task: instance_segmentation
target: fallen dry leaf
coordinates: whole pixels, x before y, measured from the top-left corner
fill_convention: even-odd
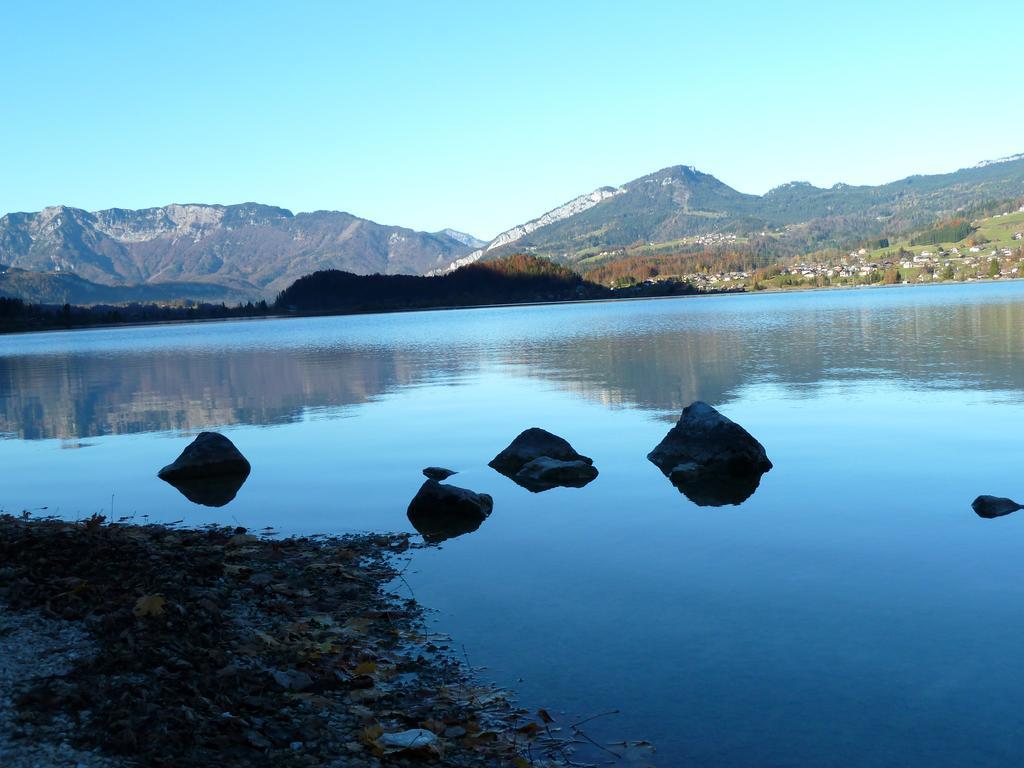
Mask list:
[[[133,609],[133,614],[138,618],[150,616],[156,617],[164,615],[166,599],[161,595],[156,594],[141,596],[136,602]]]
[[[383,728],[378,725],[372,725],[364,727],[360,735],[360,740],[367,744],[375,742],[383,733]]]
[[[354,670],[353,676],[357,677],[363,675],[373,675],[377,669],[376,663],[372,662],[362,662]]]

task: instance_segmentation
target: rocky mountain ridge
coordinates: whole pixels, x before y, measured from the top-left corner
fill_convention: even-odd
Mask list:
[[[479,260],[488,252],[519,241],[526,236],[539,229],[583,212],[603,201],[625,191],[623,188],[602,187],[588,194],[579,196],[549,211],[534,219],[505,231],[501,233],[488,243],[480,243],[473,252],[458,259],[443,268],[427,274],[437,275],[450,272]]]
[[[989,203],[1024,197],[1024,155],[1017,154],[945,174],[917,175],[878,186],[837,184],[824,189],[802,181],[783,184],[762,195],[745,194],[687,164],[671,166],[618,186],[601,187],[503,232],[487,243],[451,228],[431,233],[380,224],[339,211],[295,213],[283,208],[255,203],[235,205],[177,204],[139,210],[113,209],[91,212],[63,205],[0,217],[0,263],[9,268],[10,277],[0,280],[0,294],[32,299],[40,297],[104,297],[104,301],[129,301],[141,296],[210,300],[269,299],[301,277],[320,270],[337,269],[359,274],[443,274],[481,259],[489,260],[520,251],[586,267],[624,257],[626,247],[701,248],[710,243],[745,243],[766,261],[827,248],[844,248],[856,242],[900,235]],[[51,279],[71,275],[79,280]]]
[[[0,218],[0,264],[28,271],[53,274],[71,274],[97,285],[119,287],[173,283],[220,286],[225,296],[271,297],[303,275],[320,269],[335,268],[362,274],[423,274],[471,251],[480,241],[458,232],[423,233],[402,227],[383,225],[342,212],[326,211],[294,214],[286,209],[254,203],[235,205],[178,204],[139,210],[114,209],[92,212],[66,206],[54,206],[35,213],[11,213]],[[210,299],[210,291],[202,290],[202,298]]]
[[[793,254],[828,247],[841,247],[860,238],[897,235],[982,204],[1024,196],[1024,153],[982,163],[947,174],[917,175],[878,186],[839,184],[824,188],[800,181],[785,183],[762,195],[741,193],[712,176],[687,165],[670,166],[617,187],[603,187],[590,195],[581,196],[537,218],[508,230],[483,247],[454,261],[439,273],[482,259],[497,258],[515,249],[572,264],[597,252],[609,252],[636,243],[669,243],[711,234],[729,234],[756,239],[771,234],[770,246]]]
[[[487,244],[487,241],[481,240],[470,234],[449,228],[446,228],[437,233],[451,238],[471,248],[480,248]]]

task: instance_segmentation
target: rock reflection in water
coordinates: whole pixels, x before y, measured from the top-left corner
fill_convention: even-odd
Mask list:
[[[231,502],[247,479],[248,473],[243,474],[227,475],[215,477],[186,479],[174,481],[165,480],[190,501],[197,504],[210,507],[222,507]]]
[[[593,465],[581,460],[569,461],[562,461],[545,456],[541,456],[527,463],[517,472],[513,474],[501,472],[517,484],[533,493],[538,493],[558,487],[571,488],[582,488],[598,477],[598,471]]]
[[[455,513],[445,514],[436,514],[420,511],[409,510],[407,514],[409,520],[412,525],[428,544],[436,544],[478,530],[485,518]]]
[[[691,464],[677,467],[670,471],[667,476],[674,486],[691,501],[700,506],[714,506],[739,505],[751,497],[758,488],[764,471],[731,471],[727,469],[701,469]]]

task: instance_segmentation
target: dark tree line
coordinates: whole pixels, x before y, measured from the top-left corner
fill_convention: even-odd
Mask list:
[[[429,277],[402,275],[359,275],[337,270],[320,271],[301,278],[279,294],[275,304],[279,311],[308,313],[323,312],[365,312],[436,307],[566,300],[586,298],[601,298],[609,295],[607,289],[584,280],[576,273],[549,260],[525,254],[516,254],[495,261],[475,263],[441,276]]]
[[[90,306],[29,304],[18,298],[0,297],[0,332],[12,332],[38,330],[69,329],[93,326],[256,317],[269,315],[273,311],[266,301],[252,302],[230,306],[223,304],[160,305],[135,303],[122,305],[94,305]]]
[[[948,242],[958,242],[970,235],[973,229],[969,221],[962,219],[955,219],[948,222],[944,222],[933,228],[928,230],[911,240],[911,245],[930,245]]]

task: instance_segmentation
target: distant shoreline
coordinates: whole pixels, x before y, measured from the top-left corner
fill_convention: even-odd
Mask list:
[[[698,292],[690,294],[655,296],[629,296],[587,299],[575,299],[426,307],[416,307],[359,311],[275,313],[264,315],[140,321],[136,322],[100,323],[70,327],[53,327],[33,329],[0,329],[0,336],[89,331],[109,329],[214,323],[312,318],[401,314],[411,313],[568,305],[580,305],[624,302],[719,298],[726,296],[747,296],[838,291],[851,291],[908,288],[922,288],[973,284],[1014,283],[1022,281],[1024,277],[1009,278],[981,278],[968,281],[949,280],[936,282],[826,286],[798,286],[783,288],[765,288],[761,290],[726,290],[715,292]]]

